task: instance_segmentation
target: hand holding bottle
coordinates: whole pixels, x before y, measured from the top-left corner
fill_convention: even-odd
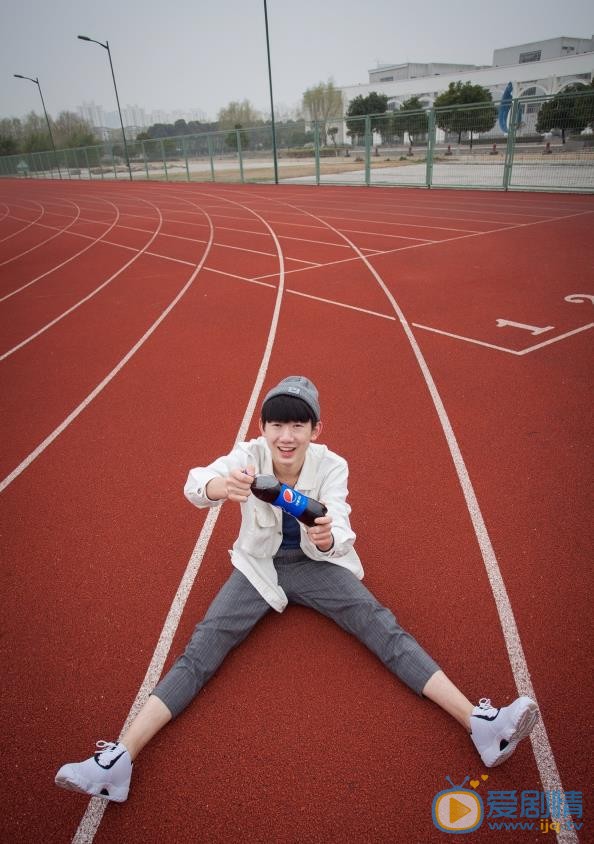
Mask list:
[[[205,492],[207,497],[213,501],[226,499],[240,503],[245,502],[250,494],[251,484],[253,483],[255,475],[255,466],[249,466],[244,470],[233,470],[230,475],[223,477],[217,477],[212,479],[207,483]]]
[[[246,470],[235,470],[226,478],[227,494],[228,500],[235,501],[241,503],[246,501],[251,492],[251,486],[254,481],[255,473],[255,466],[248,466]]]
[[[322,552],[329,551],[332,547],[334,543],[334,538],[331,530],[332,522],[332,518],[328,515],[315,518],[315,524],[311,527],[307,528],[308,537]]]

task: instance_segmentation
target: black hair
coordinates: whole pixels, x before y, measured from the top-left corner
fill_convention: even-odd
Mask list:
[[[270,422],[303,422],[311,421],[314,428],[318,421],[313,411],[306,402],[299,398],[286,395],[278,395],[270,398],[263,404],[261,412],[261,420],[263,424]]]

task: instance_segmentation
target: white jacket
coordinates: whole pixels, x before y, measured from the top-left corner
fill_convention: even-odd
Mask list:
[[[348,464],[343,458],[329,450],[325,445],[309,443],[303,466],[295,488],[310,497],[324,502],[332,519],[333,547],[329,552],[320,552],[308,537],[305,527],[301,525],[301,549],[312,560],[325,560],[347,568],[359,578],[363,579],[363,569],[359,558],[353,547],[355,536],[349,521],[350,507],[347,502]],[[232,564],[242,572],[268,603],[280,613],[287,606],[287,596],[279,585],[273,561],[282,541],[282,511],[250,495],[245,503],[241,503],[242,519],[239,535],[230,553]],[[256,474],[273,474],[272,457],[264,436],[247,442],[239,443],[230,454],[216,460],[208,466],[195,468],[190,471],[184,490],[185,495],[191,503],[200,508],[221,505],[223,500],[213,501],[206,496],[205,489],[209,481],[217,477],[227,477],[234,469],[245,469],[250,465],[256,466]]]

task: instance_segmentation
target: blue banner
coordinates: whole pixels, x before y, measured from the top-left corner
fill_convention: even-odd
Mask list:
[[[508,130],[508,118],[512,103],[513,83],[509,82],[505,89],[505,90],[501,99],[499,110],[498,119],[499,126],[502,132],[507,134]]]

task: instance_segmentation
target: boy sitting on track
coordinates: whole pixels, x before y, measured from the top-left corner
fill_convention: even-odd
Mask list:
[[[353,546],[355,536],[349,522],[350,507],[347,502],[347,461],[316,442],[322,429],[317,388],[305,376],[290,376],[268,392],[263,403],[260,424],[261,438],[238,444],[231,453],[204,467],[190,470],[184,493],[196,507],[218,506],[226,499],[241,504],[242,524],[231,555],[234,570],[195,629],[185,651],[159,683],[119,742],[97,742],[98,751],[86,761],[63,765],[54,779],[59,786],[120,802],[127,798],[134,759],[151,738],[170,720],[180,714],[219,667],[227,654],[239,644],[271,607],[281,613],[289,602],[310,607],[329,617],[365,644],[392,672],[417,693],[437,703],[471,733],[470,737],[487,768],[503,763],[514,751],[519,741],[529,735],[539,716],[535,702],[522,696],[508,706],[496,710],[486,698],[476,707],[459,691],[409,633],[402,629],[392,612],[380,604],[361,582],[363,569]],[[250,489],[255,474],[274,474],[278,480],[324,502],[329,512],[307,528],[279,509],[257,499]]]

